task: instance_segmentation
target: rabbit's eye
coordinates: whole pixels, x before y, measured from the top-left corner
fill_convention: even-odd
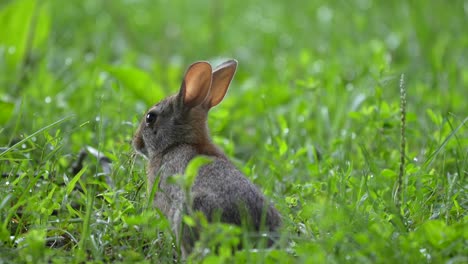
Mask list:
[[[157,115],[155,113],[151,112],[147,114],[146,117],[146,124],[147,126],[153,124],[155,121],[157,117]]]

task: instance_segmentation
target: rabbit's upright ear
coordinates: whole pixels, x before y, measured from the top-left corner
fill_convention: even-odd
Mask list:
[[[191,108],[199,105],[204,102],[210,90],[212,82],[212,68],[210,64],[206,62],[200,61],[192,64],[187,70],[184,77],[183,82],[178,95],[177,96],[177,100],[180,105],[186,107]]]
[[[215,106],[221,102],[224,97],[237,69],[237,60],[229,60],[218,66],[213,72],[213,79],[210,92],[204,103],[205,107],[211,108]]]

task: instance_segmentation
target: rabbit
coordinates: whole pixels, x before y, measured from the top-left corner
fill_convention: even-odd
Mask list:
[[[154,206],[160,209],[169,221],[184,258],[190,253],[198,236],[197,231],[190,230],[186,227],[182,228],[182,216],[188,212],[202,212],[208,221],[214,221],[217,215],[221,222],[239,225],[245,224],[244,220],[247,219],[251,229],[257,231],[264,230],[275,233],[281,225],[282,221],[280,213],[266,199],[256,186],[245,177],[229,160],[222,150],[215,145],[210,138],[207,123],[208,111],[222,101],[225,95],[237,68],[237,60],[228,60],[213,70],[211,65],[207,62],[203,61],[196,62],[189,66],[184,76],[179,92],[161,101],[149,109],[145,114],[136,132],[132,142],[134,149],[148,160],[147,173],[148,189],[152,190],[154,184],[158,184],[154,199]],[[189,194],[176,184],[169,182],[168,178],[176,174],[183,175],[189,162],[194,158],[201,155],[211,157],[213,161],[200,167]],[[186,202],[189,196],[191,201]]]

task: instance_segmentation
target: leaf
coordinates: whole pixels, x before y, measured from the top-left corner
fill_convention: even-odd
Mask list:
[[[365,194],[364,192],[364,196],[363,194],[358,203],[359,207],[360,206],[368,199],[369,195],[367,192]]]
[[[68,184],[66,188],[66,194],[69,195],[74,188],[76,184],[86,170],[87,168],[87,166],[84,166],[73,178]]]
[[[288,125],[286,119],[282,116],[278,116],[278,118],[277,119],[281,129],[282,134],[286,135],[287,133],[288,135],[289,130]]]
[[[196,225],[195,220],[191,217],[187,215],[184,215],[183,218],[183,222],[189,226],[191,227],[195,227]]]
[[[154,220],[154,219],[158,217],[156,215],[156,211],[150,210],[146,211],[144,211],[140,214],[135,214],[125,215],[127,214],[122,215],[122,219],[124,223],[130,226],[143,225],[147,224]],[[159,221],[158,225],[165,221]]]
[[[286,142],[280,138],[278,137],[276,138],[275,138],[277,142],[277,143],[279,146],[279,156],[283,156],[287,151],[288,150],[288,146]]]
[[[12,198],[12,194],[9,194],[7,195],[3,198],[2,199],[0,202],[0,210],[1,210],[8,205],[8,203],[11,199]]]
[[[385,178],[394,178],[398,175],[397,174],[394,170],[388,169],[383,169],[381,172],[381,176]]]
[[[7,52],[5,53],[6,57],[7,65],[13,69],[23,60],[27,48],[37,48],[43,45],[48,37],[50,29],[50,18],[48,4],[43,4],[42,1],[28,0],[20,0],[18,1],[11,1],[4,9],[0,11],[0,25],[3,25],[0,29],[0,47],[5,45]],[[29,38],[32,38],[32,47],[28,47],[27,43]]]
[[[46,229],[32,229],[25,235],[25,239],[21,241],[20,252],[21,256],[27,258],[26,256],[40,263],[42,262],[45,252],[45,244],[44,242],[46,238]]]
[[[0,126],[3,126],[10,120],[13,113],[14,108],[14,104],[10,102],[2,101],[0,101],[0,109],[2,109],[2,111],[0,113]]]
[[[148,73],[133,67],[107,67],[108,72],[123,84],[123,86],[135,95],[139,99],[146,102],[148,104],[152,104],[156,101],[162,99],[165,95],[161,87],[154,82]]]
[[[427,114],[430,118],[433,123],[439,126],[441,125],[443,121],[443,117],[442,116],[435,113],[434,113],[432,109],[428,108],[426,111]]]
[[[69,203],[65,205],[68,210],[68,212],[71,216],[75,216],[79,218],[80,219],[84,218],[83,217],[83,215],[81,211],[77,210],[74,209],[71,204],[70,205]]]

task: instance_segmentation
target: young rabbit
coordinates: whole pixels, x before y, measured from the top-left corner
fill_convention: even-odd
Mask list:
[[[182,228],[182,217],[184,213],[201,211],[209,221],[219,220],[223,222],[239,225],[249,225],[252,230],[265,230],[273,232],[281,225],[281,217],[277,210],[271,205],[267,201],[260,191],[231,163],[223,152],[211,142],[207,125],[207,115],[209,110],[220,103],[224,97],[237,68],[237,60],[228,60],[213,70],[210,64],[206,62],[197,62],[191,65],[186,72],[179,93],[169,97],[156,104],[147,111],[133,139],[133,145],[136,151],[148,159],[148,169],[147,173],[148,187],[151,191],[157,179],[157,190],[154,199],[154,203],[170,221],[171,227],[181,245],[182,257],[186,256],[190,252],[197,237],[197,231],[190,230],[186,227]],[[198,155],[204,155],[212,158],[212,162],[205,165],[200,168],[188,196],[180,186],[168,181],[168,178],[176,174],[183,175],[189,162]]]

